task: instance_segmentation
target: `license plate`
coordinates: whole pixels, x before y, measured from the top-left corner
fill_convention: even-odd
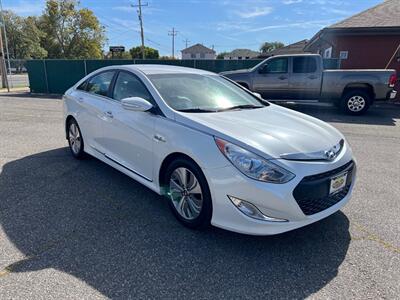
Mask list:
[[[333,178],[331,178],[330,187],[329,195],[330,193],[330,195],[334,194],[338,192],[344,188],[346,184],[347,178],[348,173],[347,172]]]

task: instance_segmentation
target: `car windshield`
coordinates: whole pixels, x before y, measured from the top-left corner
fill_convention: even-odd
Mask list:
[[[220,76],[216,75],[186,74],[174,74],[154,74],[148,76],[167,104],[175,110],[189,112],[214,112],[238,109],[250,109],[261,108],[269,104],[247,92],[228,80]]]

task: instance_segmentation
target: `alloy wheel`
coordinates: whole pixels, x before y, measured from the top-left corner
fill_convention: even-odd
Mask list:
[[[350,111],[354,112],[358,112],[362,110],[366,106],[366,102],[364,98],[362,96],[356,95],[354,96],[353,96],[347,101],[347,105]]]
[[[70,146],[74,154],[78,155],[81,149],[82,142],[79,130],[76,124],[72,122],[69,128],[69,132],[68,139],[69,137]]]
[[[172,172],[169,184],[170,191],[169,194],[173,204],[176,210],[180,216],[187,220],[192,220],[197,218],[200,214],[202,209],[203,203],[203,195],[201,187],[199,182],[195,175],[188,169],[183,167],[181,167],[176,169]]]

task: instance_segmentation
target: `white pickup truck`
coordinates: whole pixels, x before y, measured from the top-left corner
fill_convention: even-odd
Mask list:
[[[251,69],[224,72],[220,74],[233,80],[252,91],[260,94],[264,98],[273,101],[331,101],[348,114],[359,115],[366,112],[374,100],[383,100],[397,97],[394,88],[397,78],[395,70],[324,70],[322,57],[317,54],[301,54],[299,55],[286,55],[274,56],[263,61]]]

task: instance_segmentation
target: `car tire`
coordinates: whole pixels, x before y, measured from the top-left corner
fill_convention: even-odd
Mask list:
[[[85,156],[84,147],[84,143],[80,128],[78,124],[75,119],[72,119],[68,122],[67,127],[67,138],[70,150],[72,155],[77,159],[83,159]]]
[[[202,229],[208,227],[210,224],[212,213],[212,200],[207,181],[199,166],[189,159],[180,158],[173,161],[166,170],[164,181],[167,188],[167,194],[169,205],[175,217],[185,226],[194,229]],[[185,182],[182,178],[186,178]],[[186,175],[183,174],[187,171]]]
[[[367,110],[368,110],[371,104],[371,97],[369,93],[364,90],[360,89],[355,89],[357,90],[351,90],[345,93],[342,98],[340,108],[346,113],[352,115],[360,115],[365,114]]]

